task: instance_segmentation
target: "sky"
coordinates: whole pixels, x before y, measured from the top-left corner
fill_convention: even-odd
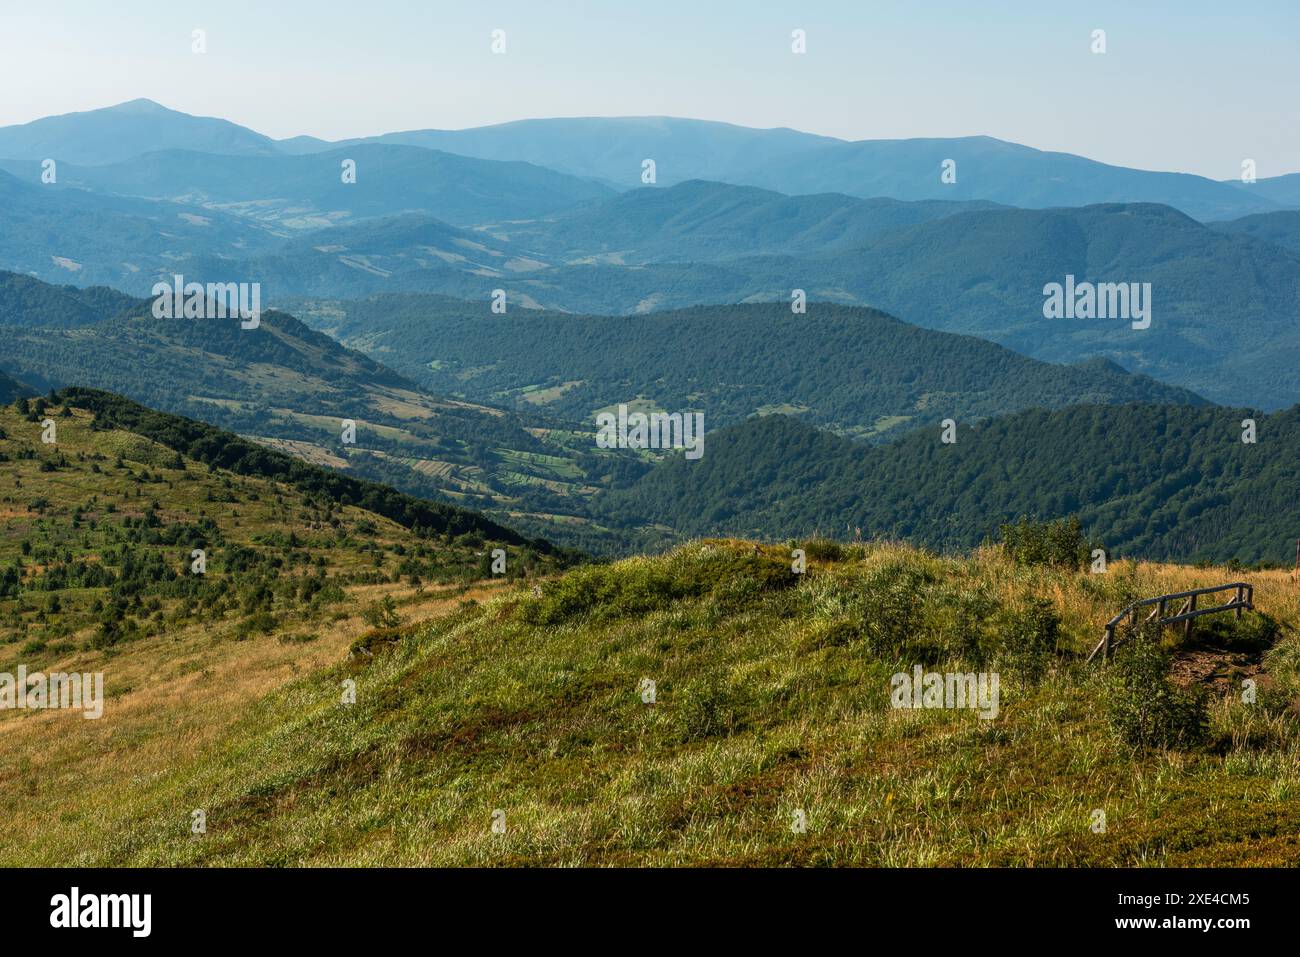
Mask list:
[[[1193,0],[1025,0],[802,0],[526,0],[522,2],[415,0],[222,0],[213,3],[184,0],[0,0],[0,126],[147,97],[182,112],[223,117],[277,138],[307,134],[333,139],[420,128],[456,129],[538,116],[682,115],[759,127],[787,127],[850,139],[985,135],[1125,166],[1196,173],[1218,179],[1238,177],[1243,159],[1255,159],[1260,177],[1300,171],[1300,0],[1254,0],[1242,4]],[[807,53],[791,53],[791,32],[806,31]],[[195,29],[206,31],[207,53],[191,52]],[[1092,53],[1093,30],[1105,30],[1106,53]],[[492,31],[504,30],[506,53],[492,53]]]

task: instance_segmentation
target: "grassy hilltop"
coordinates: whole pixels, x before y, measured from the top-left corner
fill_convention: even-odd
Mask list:
[[[1248,572],[1261,613],[1204,625],[1190,644],[1165,634],[1162,649],[1133,638],[1133,652],[1102,668],[1081,663],[1104,621],[1133,598],[1235,580],[1229,569],[1114,562],[1105,575],[1017,562],[995,547],[948,559],[898,545],[809,542],[806,575],[791,572],[790,547],[716,540],[691,543],[661,557],[637,558],[421,605],[418,618],[395,629],[326,628],[312,643],[286,646],[272,634],[241,642],[202,630],[130,644],[107,668],[111,702],[102,721],[51,713],[0,720],[1,844],[4,863],[272,865],[779,865],[786,864],[985,865],[1294,864],[1300,861],[1300,731],[1293,703],[1300,693],[1299,595],[1286,572]],[[890,676],[916,664],[931,670],[997,670],[1001,676],[1001,713],[988,721],[969,711],[890,709]],[[1241,678],[1258,681],[1257,703],[1241,702]],[[190,834],[192,810],[206,811],[207,834]],[[343,704],[341,690],[355,681],[356,704]],[[655,704],[642,701],[646,678],[655,682]],[[1091,828],[1098,808],[1107,815],[1104,833]],[[791,830],[796,810],[805,814],[806,832]]]
[[[334,663],[354,638],[380,627],[437,615],[464,596],[485,596],[512,579],[549,572],[571,558],[463,509],[417,499],[301,463],[201,424],[154,412],[105,393],[71,390],[52,403],[36,398],[0,407],[0,672],[103,672],[106,717],[93,722],[69,712],[0,710],[6,840],[25,832],[40,844],[81,818],[139,811],[143,782],[175,773],[224,736],[255,701],[288,681]],[[507,551],[507,575],[490,575],[490,551],[497,546]],[[9,864],[34,863],[30,850],[4,855]],[[192,573],[195,548],[206,552],[205,574]],[[52,421],[55,443],[40,440]]]

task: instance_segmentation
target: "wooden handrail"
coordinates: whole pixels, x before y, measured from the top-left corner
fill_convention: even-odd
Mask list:
[[[1243,609],[1253,609],[1253,585],[1246,582],[1234,582],[1228,584],[1162,595],[1133,602],[1106,623],[1104,635],[1087,659],[1090,663],[1100,652],[1104,660],[1110,658],[1117,643],[1116,628],[1126,618],[1132,616],[1134,625],[1138,622],[1137,610],[1152,605],[1158,606],[1145,620],[1154,620],[1161,626],[1177,623],[1184,623],[1185,636],[1190,637],[1193,619],[1208,614],[1224,611],[1233,610],[1236,618],[1240,619]],[[1225,604],[1211,607],[1197,608],[1197,602],[1199,596],[1231,590],[1235,590],[1235,599]],[[1174,615],[1165,615],[1168,602],[1184,599],[1182,609]]]

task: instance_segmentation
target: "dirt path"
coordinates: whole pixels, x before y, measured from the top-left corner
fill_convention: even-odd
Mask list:
[[[1256,678],[1263,674],[1263,651],[1233,651],[1208,645],[1197,645],[1178,652],[1172,662],[1170,675],[1175,682],[1185,687],[1199,684],[1216,693],[1225,694],[1239,690],[1243,679]]]

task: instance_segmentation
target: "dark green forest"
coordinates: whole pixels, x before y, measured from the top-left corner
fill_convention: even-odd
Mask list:
[[[917,328],[875,310],[813,302],[802,316],[783,303],[709,306],[630,317],[596,317],[518,310],[502,316],[463,302],[437,297],[389,295],[344,304],[346,318],[329,323],[328,330],[438,393],[525,407],[532,401],[551,415],[591,423],[594,410],[642,397],[665,409],[703,411],[708,429],[735,423],[757,412],[784,411],[855,436],[876,437],[932,417],[983,418],[1034,407],[1057,408],[1068,404],[1134,402],[1204,404],[1196,394],[1129,373],[1102,359],[1065,367],[1033,360],[983,340]]]
[[[1087,536],[1115,555],[1154,559],[1288,562],[1300,533],[1296,462],[1300,459],[1300,406],[1268,415],[1233,409],[1127,405],[1036,410],[974,424],[959,424],[956,444],[943,444],[938,422],[884,446],[864,446],[783,416],[759,418],[710,434],[704,456],[695,462],[676,456],[627,488],[611,491],[599,504],[606,522],[663,523],[686,535],[725,533],[772,539],[822,534],[840,538],[895,538],[938,549],[965,549],[997,538],[1000,526],[1026,516],[1046,519],[1077,515]],[[1256,419],[1258,443],[1243,444],[1241,423],[1246,416]]]

